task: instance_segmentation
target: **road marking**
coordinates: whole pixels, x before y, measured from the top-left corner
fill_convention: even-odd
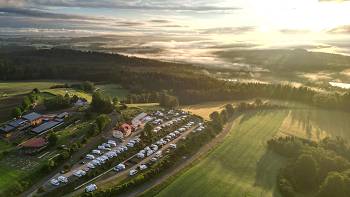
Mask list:
[[[38,159],[40,159],[50,153],[51,152],[47,152],[38,157]]]

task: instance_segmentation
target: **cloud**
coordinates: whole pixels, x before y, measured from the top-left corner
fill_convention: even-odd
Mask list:
[[[343,25],[345,26],[340,26],[332,29],[328,31],[328,33],[341,34],[350,34],[350,25]]]
[[[186,0],[179,0],[175,1],[169,0],[127,0],[129,1],[121,0],[68,0],[70,1],[64,0],[0,0],[0,7],[15,7],[21,6],[32,7],[44,6],[55,7],[74,7],[97,8],[103,8],[126,9],[154,10],[161,10],[184,11],[227,11],[239,9],[235,7],[222,7],[210,4],[204,3],[207,1],[201,0],[195,0],[190,2],[190,3]]]
[[[301,34],[310,33],[310,30],[300,29],[281,29],[280,32],[286,34]]]
[[[155,19],[153,20],[149,20],[149,22],[154,23],[171,23],[171,21],[162,19]]]
[[[130,27],[142,26],[145,25],[144,23],[140,22],[134,22],[124,21],[122,22],[117,22],[117,26]]]
[[[96,20],[100,18],[93,17],[89,17],[77,15],[63,14],[61,14],[49,12],[33,9],[20,8],[16,7],[0,7],[0,15],[12,16],[16,16],[35,17],[43,18],[58,19],[75,19],[92,20]]]
[[[201,34],[240,34],[250,32],[255,30],[256,28],[252,26],[243,26],[241,27],[229,27],[215,28],[211,28],[202,30]]]

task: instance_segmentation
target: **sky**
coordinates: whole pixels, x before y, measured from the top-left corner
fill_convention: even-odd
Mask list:
[[[127,54],[163,59],[176,59],[180,61],[189,61],[197,63],[211,62],[213,64],[221,64],[221,60],[215,58],[212,51],[240,48],[288,48],[299,47],[317,51],[345,54],[350,54],[350,1],[331,0],[192,0],[53,0],[0,0],[0,37],[17,36],[47,38],[100,37],[95,40],[75,41],[74,46],[92,45]]]

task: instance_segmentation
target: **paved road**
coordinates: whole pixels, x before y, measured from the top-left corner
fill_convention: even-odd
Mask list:
[[[80,193],[84,192],[84,186],[96,180],[95,184],[99,187],[109,182],[119,179],[127,178],[130,170],[138,168],[138,166],[142,163],[147,163],[151,160],[150,159],[154,157],[154,155],[150,155],[152,156],[147,157],[140,161],[136,164],[119,173],[114,172],[112,168],[108,170],[104,173],[88,181],[76,188],[76,189],[77,190],[70,194],[66,195],[67,196],[74,196]],[[164,154],[164,151],[170,148],[170,144],[175,144],[184,137],[185,137],[191,133],[192,131],[198,127],[198,125],[195,125],[189,129],[179,135],[179,136],[160,148],[159,151],[162,151]],[[132,158],[136,156],[136,154],[122,162],[123,163],[127,162],[130,158]]]

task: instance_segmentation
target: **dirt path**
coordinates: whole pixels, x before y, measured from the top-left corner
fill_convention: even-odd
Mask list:
[[[223,141],[225,137],[230,131],[233,125],[234,121],[235,120],[232,120],[224,126],[223,131],[219,134],[210,142],[201,148],[200,149],[197,153],[190,157],[183,160],[182,163],[174,167],[169,169],[163,173],[163,175],[141,186],[136,188],[129,192],[127,192],[120,196],[127,197],[132,197],[137,196],[158,185],[162,183],[168,179],[170,177],[178,173],[185,168],[191,166],[189,165],[193,165],[203,158],[212,150],[217,147],[217,145]]]

